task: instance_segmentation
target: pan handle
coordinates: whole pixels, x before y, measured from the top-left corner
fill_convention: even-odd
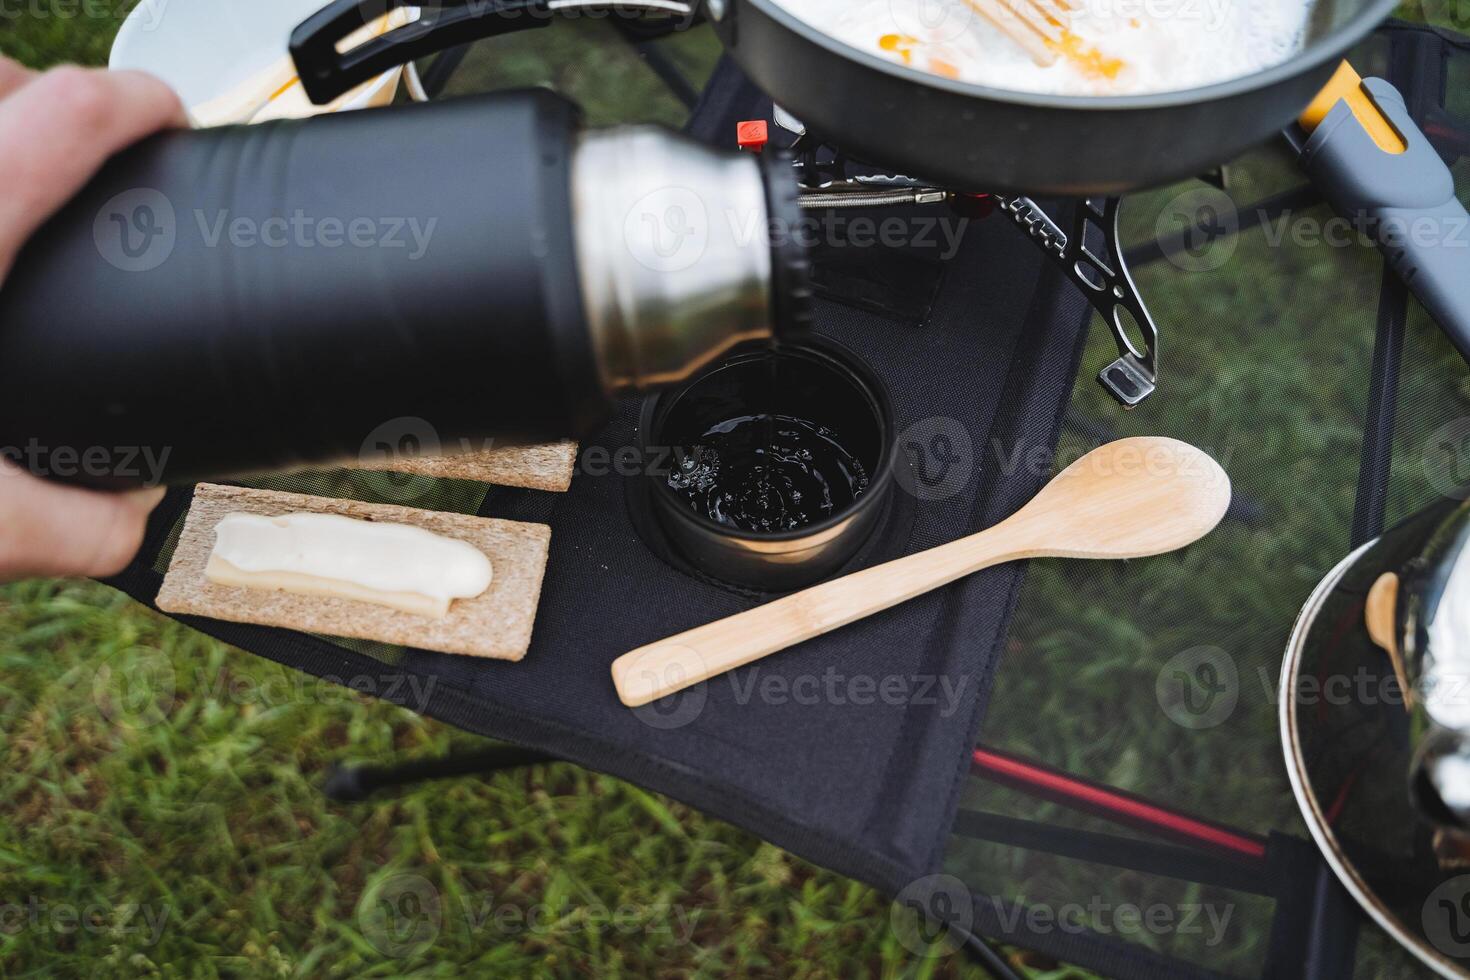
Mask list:
[[[288,46],[304,90],[314,104],[326,104],[377,75],[406,63],[464,43],[549,25],[558,13],[572,11],[604,11],[614,16],[658,14],[681,18],[693,18],[697,3],[683,0],[436,0],[427,4],[398,0],[335,0],[300,24],[293,32]],[[337,47],[356,30],[399,7],[417,7],[420,18],[371,39],[344,52]]]
[[[1457,197],[1453,177],[1445,162],[1411,117],[1401,94],[1383,78],[1360,79],[1345,62],[1320,100],[1320,112],[1302,117],[1302,129],[1312,126],[1309,137],[1293,139],[1300,151],[1300,164],[1339,214],[1372,234],[1391,268],[1423,305],[1461,354],[1470,361],[1470,214]]]

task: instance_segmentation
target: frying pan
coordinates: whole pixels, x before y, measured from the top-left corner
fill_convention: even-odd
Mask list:
[[[404,4],[404,0],[336,0],[293,33],[291,49],[308,95],[320,103],[390,67],[469,40],[548,25],[558,13],[587,7],[690,17],[700,10],[711,21],[730,55],[758,85],[816,134],[873,163],[961,189],[1083,196],[1111,195],[1201,173],[1264,141],[1293,120],[1328,80],[1343,54],[1392,12],[1397,0],[1315,0],[1303,49],[1280,65],[1245,77],[1183,91],[1112,97],[1049,95],[999,89],[939,77],[854,48],[809,25],[772,0],[448,0],[424,8],[419,21],[343,53],[336,44],[369,15]]]
[[[708,0],[704,8],[731,55],[760,87],[814,131],[862,158],[962,189],[1025,192],[1069,196],[1110,195],[1200,174],[1268,139],[1294,119],[1331,76],[1343,54],[1393,11],[1397,0],[1315,0],[1303,49],[1280,65],[1248,76],[1183,91],[1108,97],[1050,95],[999,89],[945,78],[894,63],[834,39],[791,14],[775,0]]]

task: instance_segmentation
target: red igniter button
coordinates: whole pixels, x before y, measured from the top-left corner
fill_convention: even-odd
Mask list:
[[[748,120],[737,123],[737,141],[740,149],[760,152],[769,141],[769,123],[764,120]]]

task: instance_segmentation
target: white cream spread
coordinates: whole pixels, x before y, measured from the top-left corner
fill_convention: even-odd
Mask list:
[[[1251,74],[1282,62],[1302,48],[1312,6],[1311,0],[1076,0],[1069,31],[1054,63],[1042,66],[964,0],[778,0],[787,9],[816,28],[856,48],[931,73],[1002,89],[1072,95],[1111,95],[1183,90]]]
[[[445,616],[452,601],[481,595],[492,582],[492,567],[488,558],[472,545],[408,525],[360,520],[332,514],[298,513],[271,517],[245,513],[230,513],[216,525],[216,541],[205,573],[208,580],[221,584],[357,599],[427,616]]]

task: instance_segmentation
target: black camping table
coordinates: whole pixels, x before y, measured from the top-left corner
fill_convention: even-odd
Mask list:
[[[621,652],[762,601],[679,562],[641,511],[638,475],[603,463],[635,443],[636,401],[584,444],[581,467],[567,494],[333,471],[266,478],[255,484],[550,523],[552,553],[530,654],[515,665],[200,619],[190,625],[261,656],[325,678],[361,677],[386,668],[433,683],[413,686],[416,710],[510,745],[489,755],[341,770],[330,790],[352,796],[395,781],[559,758],[629,779],[720,816],[808,859],[881,888],[907,910],[915,943],[947,935],[1000,971],[984,939],[1003,940],[1112,976],[1387,976],[1413,972],[1413,962],[1359,915],[1310,844],[1287,785],[1276,722],[1276,679],[1292,619],[1313,586],[1349,549],[1439,496],[1467,491],[1458,422],[1469,413],[1465,366],[1366,243],[1336,224],[1280,144],[1230,163],[1221,174],[1128,198],[1122,219],[1133,273],[1163,332],[1160,389],[1137,410],[1122,412],[1092,380],[1113,347],[1078,293],[1004,217],[916,207],[819,215],[816,328],[861,353],[892,388],[905,453],[904,488],[853,568],[923,549],[991,524],[1015,510],[1061,465],[1101,442],[1130,434],[1172,434],[1209,450],[1229,471],[1236,496],[1222,527],[1180,554],[1124,563],[1041,562],[997,568],[634,713],[617,702],[606,667]],[[1470,41],[1425,27],[1391,24],[1353,55],[1360,72],[1387,76],[1405,92],[1414,115],[1470,191]],[[623,32],[673,95],[647,114],[667,121],[684,102],[695,137],[732,146],[739,121],[772,118],[771,104],[726,62],[700,88],[660,38]],[[191,492],[175,488],[153,517],[143,555],[113,583],[146,603],[154,598]],[[445,53],[426,73],[431,90],[471,88],[480,48]],[[874,241],[885,220],[898,232]]]

